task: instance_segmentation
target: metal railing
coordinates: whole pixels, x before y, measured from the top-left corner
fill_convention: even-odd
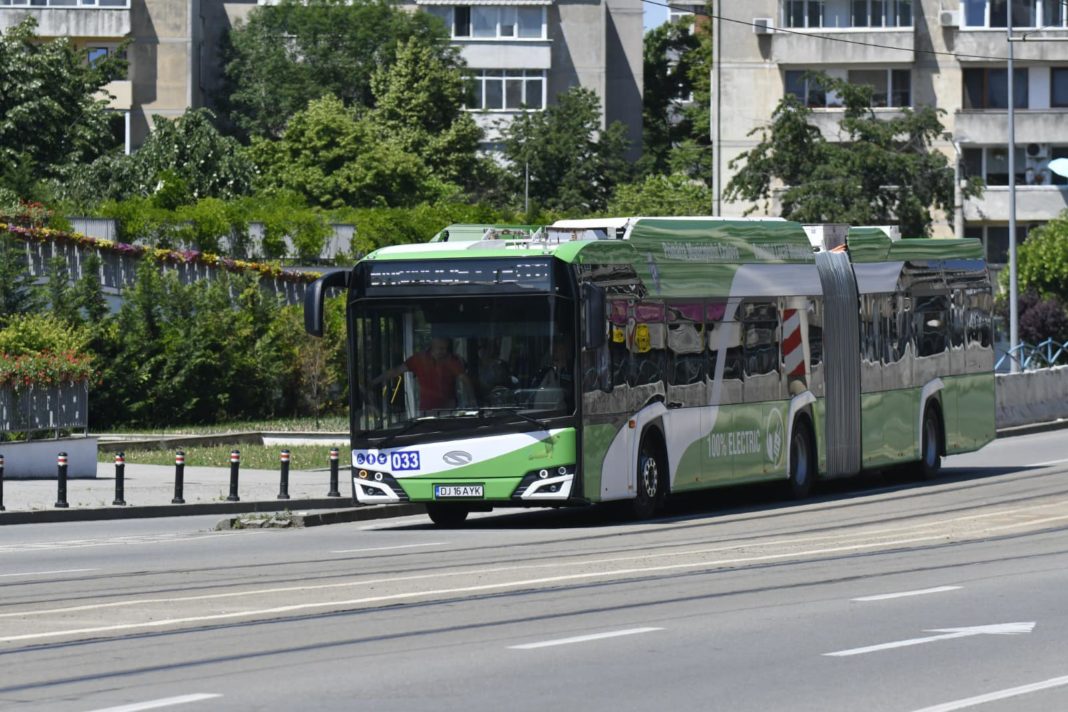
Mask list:
[[[1013,362],[1017,364],[1020,370],[1033,370],[1068,364],[1068,342],[1061,343],[1051,338],[1034,345],[1021,342],[1013,349],[1009,349],[1002,353],[995,366],[995,371],[1000,372],[1004,369],[1008,369]]]
[[[0,386],[0,433],[85,429],[88,425],[88,381],[50,385]]]

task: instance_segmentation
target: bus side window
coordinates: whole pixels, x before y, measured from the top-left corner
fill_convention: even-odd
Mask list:
[[[632,370],[633,382],[635,386],[654,384],[662,381],[665,375],[666,347],[666,325],[664,319],[664,304],[654,302],[642,302],[634,305],[634,321],[633,330],[630,340],[630,349],[633,362]]]
[[[746,402],[769,400],[781,397],[779,373],[779,340],[778,335],[779,325],[777,303],[764,301],[743,304],[742,338],[745,397]]]
[[[964,347],[965,339],[965,320],[966,308],[964,290],[957,288],[952,291],[952,299],[951,314],[949,334],[952,348],[958,350]]]
[[[948,299],[944,296],[917,297],[915,313],[915,327],[917,355],[922,357],[935,356],[946,351],[948,326]]]
[[[704,341],[704,322],[700,315],[704,305],[700,303],[694,304],[680,304],[669,306],[667,312],[667,345],[670,362],[667,376],[669,385],[683,386],[700,382],[704,375],[703,345]]]

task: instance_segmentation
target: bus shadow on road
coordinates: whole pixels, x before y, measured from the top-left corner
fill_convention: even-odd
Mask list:
[[[709,519],[740,514],[764,514],[776,516],[789,513],[794,508],[824,504],[838,506],[862,505],[873,495],[894,494],[898,497],[927,497],[931,487],[960,484],[972,487],[998,484],[998,477],[1041,469],[1037,467],[1016,466],[1012,467],[944,467],[937,479],[921,480],[907,468],[865,472],[855,477],[822,481],[816,487],[812,496],[802,500],[784,500],[780,483],[765,483],[724,487],[668,497],[662,512],[655,518],[638,521],[628,515],[629,501],[570,508],[495,509],[490,516],[476,516],[466,521],[461,528],[475,530],[514,529],[550,530],[611,528],[624,526],[657,527],[687,520]],[[406,524],[396,528],[410,530],[433,529],[435,525],[427,524]]]

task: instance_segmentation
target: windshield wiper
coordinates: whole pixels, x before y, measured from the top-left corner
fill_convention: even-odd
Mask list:
[[[376,445],[377,449],[384,449],[390,445],[395,439],[413,430],[420,425],[438,420],[436,417],[423,417],[408,421],[401,429],[387,436]]]
[[[548,431],[549,427],[545,422],[520,412],[519,413],[518,406],[496,406],[492,407],[483,407],[478,410],[479,417],[484,417],[488,414],[492,414],[496,412],[507,412],[527,422],[537,426],[543,430]]]

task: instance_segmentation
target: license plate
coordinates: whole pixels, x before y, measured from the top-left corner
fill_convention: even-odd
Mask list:
[[[482,498],[484,495],[484,489],[483,485],[434,485],[434,495],[436,499],[453,498]]]

